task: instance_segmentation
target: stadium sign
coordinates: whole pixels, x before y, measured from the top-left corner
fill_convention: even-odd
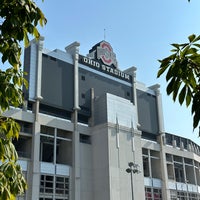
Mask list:
[[[123,72],[117,68],[117,62],[115,53],[114,53],[112,48],[108,42],[102,41],[96,45],[90,50],[88,55],[86,56],[88,57],[82,56],[80,56],[80,63],[84,64],[95,69],[116,77],[126,81],[131,82],[131,78],[132,78],[130,75]]]

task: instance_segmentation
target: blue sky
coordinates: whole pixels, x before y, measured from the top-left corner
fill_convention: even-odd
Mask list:
[[[64,50],[67,45],[75,41],[81,42],[80,53],[85,56],[92,46],[104,39],[104,29],[105,29],[106,40],[112,45],[113,49],[116,54],[120,70],[133,66],[137,67],[137,80],[146,84],[147,87],[159,83],[161,87],[165,131],[191,139],[196,143],[200,144],[197,131],[193,132],[192,125],[192,119],[190,110],[172,101],[171,97],[167,96],[165,91],[166,85],[164,77],[157,79],[156,76],[159,66],[158,59],[162,59],[170,54],[170,44],[186,42],[189,35],[193,33],[200,34],[200,0],[192,0],[189,4],[187,0],[135,0],[103,0],[99,1],[95,0],[76,1],[72,0],[45,0],[42,4],[42,0],[36,0],[37,5],[42,9],[48,21],[45,27],[40,29],[41,35],[45,36],[45,48],[54,50],[56,48]]]

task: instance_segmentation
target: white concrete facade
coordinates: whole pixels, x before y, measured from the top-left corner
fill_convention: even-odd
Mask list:
[[[29,81],[30,85],[28,102],[31,103],[31,107],[20,109],[13,108],[5,113],[5,116],[10,116],[17,120],[21,125],[21,136],[18,142],[14,142],[19,155],[19,162],[27,179],[28,187],[26,194],[18,198],[25,200],[118,200],[162,200],[189,199],[193,200],[200,199],[200,147],[191,141],[171,134],[165,133],[164,129],[161,97],[158,85],[148,87],[136,81],[135,75],[136,71],[134,67],[124,71],[132,76],[132,82],[127,83],[109,75],[105,74],[111,80],[121,84],[120,87],[131,86],[132,102],[128,99],[131,95],[127,92],[127,98],[124,98],[110,92],[106,92],[100,96],[95,96],[95,91],[91,90],[91,113],[87,124],[79,121],[79,109],[80,102],[77,93],[84,97],[80,91],[79,69],[88,69],[82,64],[78,63],[78,43],[74,43],[66,48],[67,52],[63,52],[59,50],[53,51],[44,50],[42,46],[37,47],[38,43],[32,42],[30,52],[30,72]],[[50,113],[53,108],[49,106],[49,112],[44,113],[39,109],[42,104],[41,84],[42,72],[42,53],[49,56],[50,55],[63,62],[69,63],[74,66],[74,81],[72,86],[74,91],[73,107],[70,118],[66,118],[54,115]],[[152,103],[157,102],[155,106],[158,119],[151,119],[151,109],[139,116],[140,103],[137,97],[138,90],[142,91]],[[149,127],[154,130],[151,123],[144,124],[144,129],[140,123],[141,118],[150,121],[155,121],[158,125],[157,134],[150,134],[149,138],[146,132]],[[135,171],[127,172],[130,162],[138,167]],[[103,76],[103,72],[96,71],[97,76]],[[94,73],[96,69],[91,69],[87,71]]]

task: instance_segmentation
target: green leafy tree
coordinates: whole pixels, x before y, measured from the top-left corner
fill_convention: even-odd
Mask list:
[[[17,107],[23,105],[23,98],[22,87],[24,84],[27,88],[27,83],[23,76],[20,59],[22,52],[20,42],[24,41],[25,47],[29,42],[29,34],[39,39],[40,35],[36,27],[39,23],[42,27],[46,22],[45,16],[32,0],[0,0],[0,53],[2,61],[2,66],[9,65],[6,70],[0,69],[0,199],[5,200],[10,200],[15,199],[17,195],[24,193],[27,188],[27,185],[22,173],[21,167],[17,162],[18,156],[14,146],[12,140],[19,137],[20,127],[18,123],[14,121],[14,119],[2,116],[4,112],[11,108],[9,106]]]
[[[171,94],[174,101],[178,100],[181,106],[185,102],[187,107],[191,104],[191,112],[193,116],[193,128],[198,127],[200,120],[200,52],[199,54],[200,46],[200,36],[197,36],[193,34],[188,37],[188,42],[181,44],[172,44],[173,48],[171,51],[172,53],[171,55],[159,61],[161,64],[157,76],[158,78],[166,72],[166,80],[168,84],[166,90],[168,95]]]

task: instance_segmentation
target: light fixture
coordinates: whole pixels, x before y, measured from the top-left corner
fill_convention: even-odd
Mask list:
[[[138,174],[142,171],[139,170],[140,166],[139,165],[132,162],[129,162],[128,165],[130,167],[125,170],[127,171],[125,172],[130,173],[131,177],[131,186],[132,200],[134,200],[133,189],[133,174],[137,173]]]

